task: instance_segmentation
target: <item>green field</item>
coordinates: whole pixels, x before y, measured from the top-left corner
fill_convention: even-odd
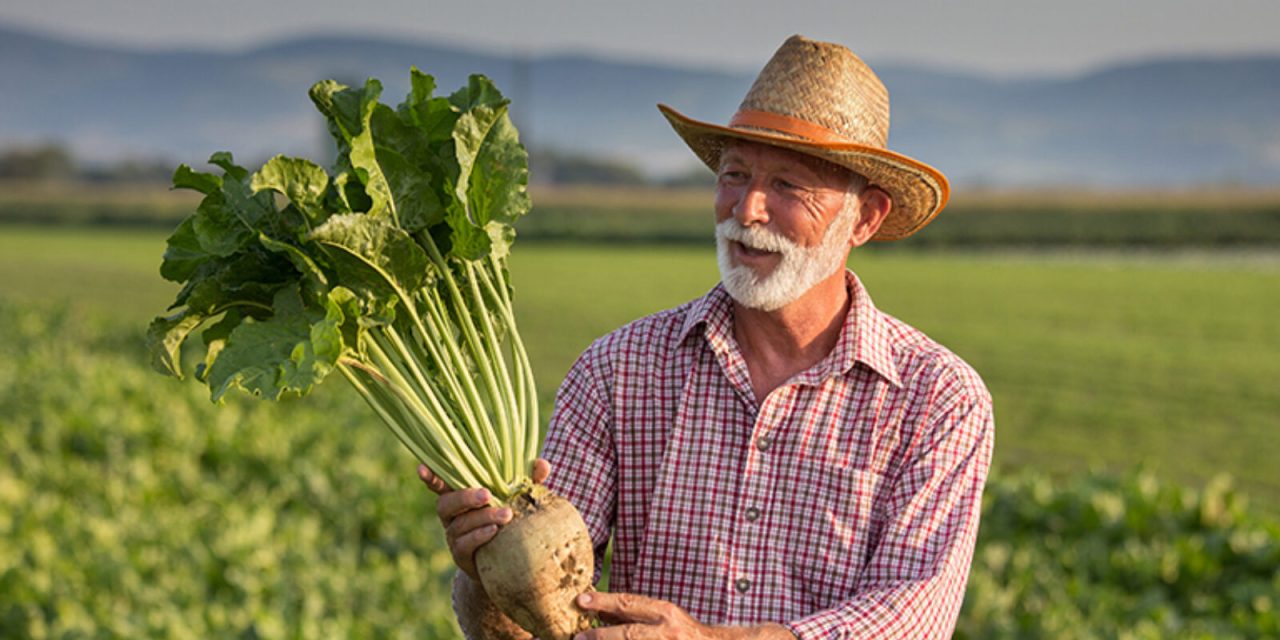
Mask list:
[[[0,636],[452,637],[447,592],[448,563],[427,497],[412,475],[412,460],[342,384],[325,384],[314,397],[275,404],[239,398],[215,408],[200,385],[163,378],[147,369],[141,343],[145,323],[171,300],[175,288],[157,276],[164,232],[0,226],[0,457]],[[1008,479],[1027,469],[1048,473],[992,486],[962,637],[1067,637],[1087,628],[1099,637],[1250,637],[1278,631],[1273,577],[1280,560],[1280,529],[1256,526],[1240,501],[1245,497],[1267,518],[1280,512],[1280,394],[1274,393],[1280,373],[1280,256],[1269,252],[1176,254],[858,251],[851,262],[881,308],[923,329],[973,363],[993,391],[997,413],[996,476]],[[512,265],[520,319],[546,406],[574,357],[595,337],[630,320],[701,294],[717,280],[711,247],[517,245]],[[1222,473],[1233,477],[1240,494],[1216,487],[1201,496],[1176,487],[1204,485]],[[1125,481],[1094,480],[1093,470],[1113,472]]]
[[[852,264],[881,308],[917,326],[970,361],[985,378],[995,397],[998,429],[997,464],[1012,468],[1031,466],[1059,474],[1093,468],[1120,470],[1142,464],[1163,476],[1199,484],[1224,471],[1268,510],[1280,512],[1280,477],[1273,462],[1280,458],[1280,395],[1275,392],[1280,362],[1280,259],[1266,254],[1245,258],[1208,254],[1173,257],[1096,254],[876,253],[874,248],[855,254]],[[676,305],[707,290],[717,279],[711,248],[606,247],[532,245],[517,249],[512,259],[518,309],[545,401],[577,354],[594,338],[644,314]],[[126,331],[140,333],[148,318],[164,309],[175,289],[156,275],[164,234],[149,232],[2,227],[0,243],[0,299],[70,300],[86,309],[110,315]]]

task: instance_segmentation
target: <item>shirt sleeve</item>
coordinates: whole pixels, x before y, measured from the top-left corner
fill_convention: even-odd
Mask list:
[[[836,638],[873,638],[904,639],[951,638],[962,603],[978,528],[982,494],[993,450],[994,424],[990,397],[975,374],[970,385],[941,402],[909,464],[905,466],[883,512],[882,535],[861,575],[854,596],[832,608],[787,623],[788,629],[801,640]]]
[[[596,344],[578,358],[560,387],[541,455],[551,464],[551,474],[546,483],[549,488],[568,499],[579,511],[591,536],[595,554],[595,581],[599,580],[607,545],[613,526],[616,503],[616,467],[609,394],[596,354]]]

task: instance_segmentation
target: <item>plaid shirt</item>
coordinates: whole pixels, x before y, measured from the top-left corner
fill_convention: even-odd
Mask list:
[[[638,320],[596,341],[579,358],[560,389],[544,452],[554,469],[548,484],[579,507],[594,540],[598,566],[611,533],[614,541],[610,591],[635,593],[674,602],[703,623],[718,625],[786,624],[799,638],[949,638],[960,609],[977,531],[981,496],[994,443],[991,398],[977,374],[959,358],[913,328],[877,310],[852,272],[846,275],[852,300],[839,340],[826,358],[757,401],[751,389],[747,366],[732,334],[732,301],[721,286],[683,306]]]

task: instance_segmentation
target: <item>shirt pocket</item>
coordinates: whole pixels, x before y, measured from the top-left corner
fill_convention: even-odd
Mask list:
[[[874,471],[858,468],[829,466],[809,474],[800,474],[797,489],[791,493],[798,499],[794,509],[796,535],[790,536],[793,549],[787,554],[790,564],[788,571],[793,581],[793,594],[807,593],[809,602],[814,611],[826,609],[854,595],[860,575],[868,559],[875,528],[874,520],[876,494],[884,486],[884,478]]]

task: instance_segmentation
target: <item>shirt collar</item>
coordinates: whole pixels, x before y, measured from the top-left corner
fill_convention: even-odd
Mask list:
[[[851,297],[851,303],[838,339],[830,354],[815,366],[797,376],[795,382],[818,384],[832,375],[849,373],[859,362],[895,386],[900,388],[902,384],[895,362],[891,338],[892,330],[884,315],[876,308],[858,277],[851,270],[846,270],[846,285]],[[713,289],[690,304],[680,334],[682,341],[688,338],[698,326],[703,326],[702,334],[714,349],[738,349],[732,334],[732,300],[721,284],[717,284]]]

